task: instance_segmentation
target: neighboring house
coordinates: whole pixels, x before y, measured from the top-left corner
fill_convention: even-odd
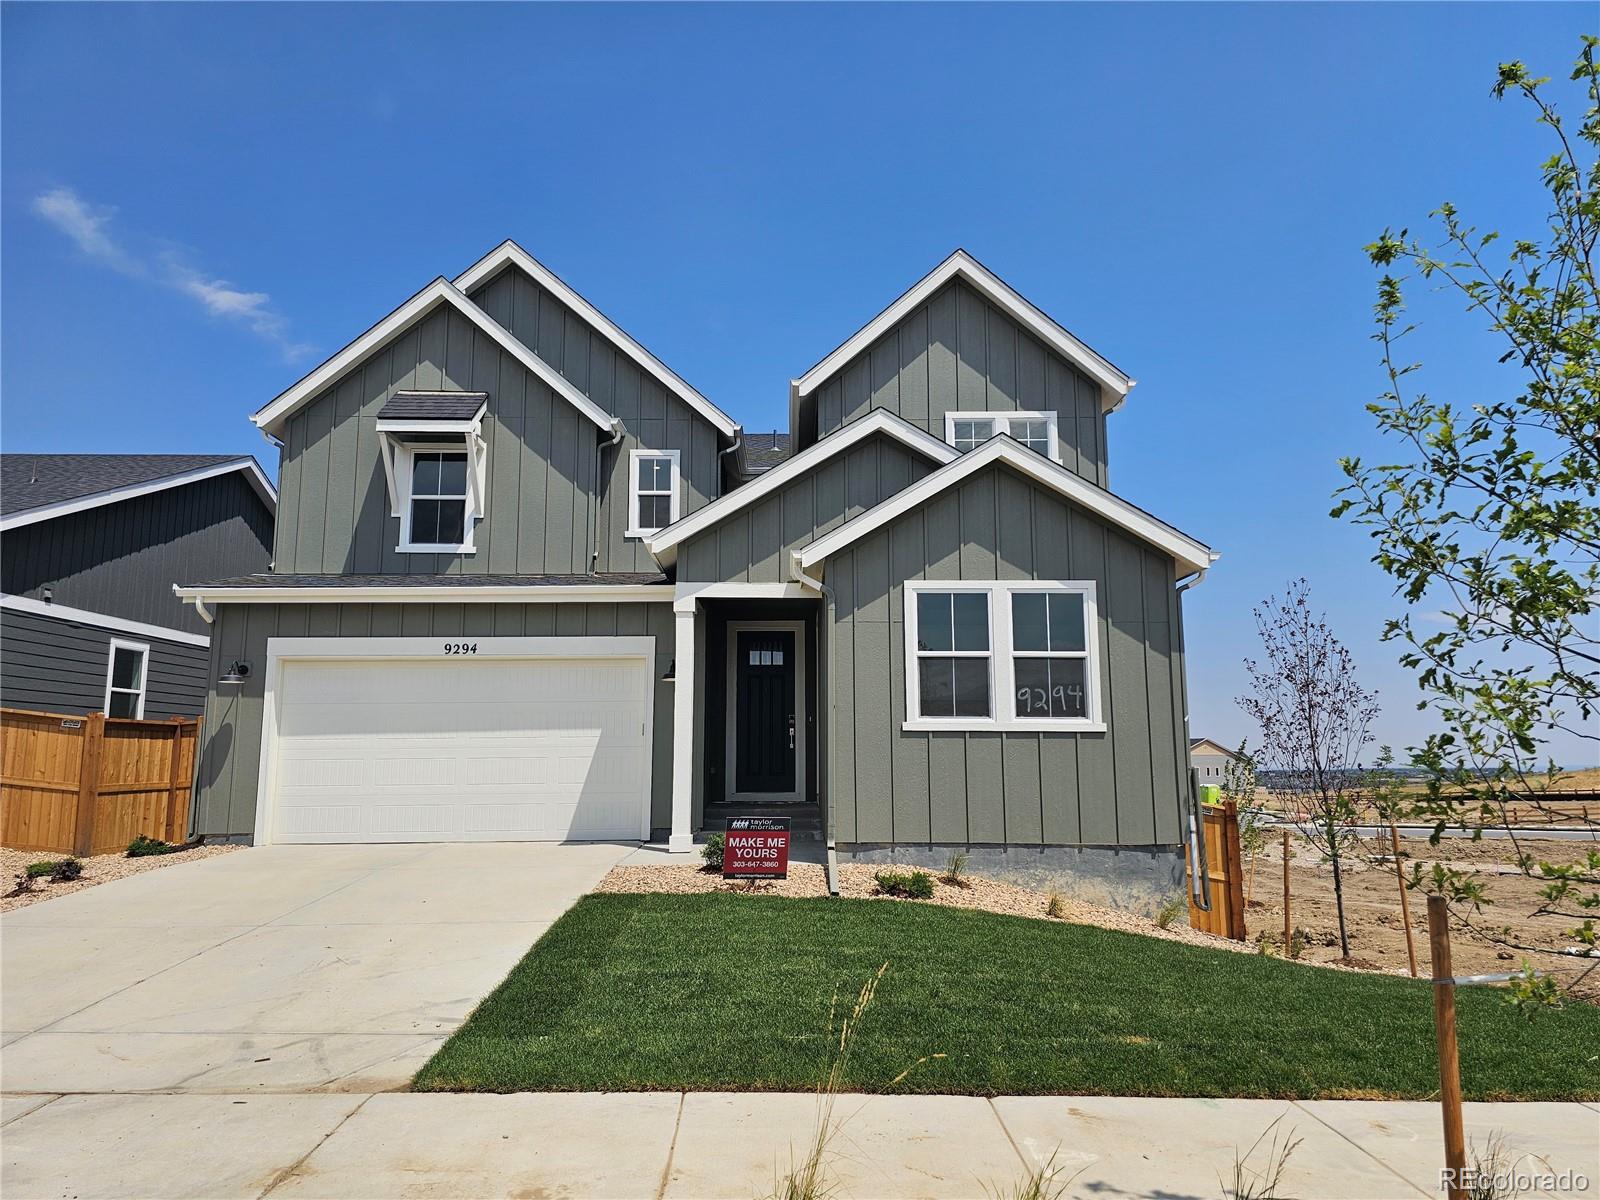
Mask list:
[[[1237,753],[1212,740],[1204,738],[1193,738],[1190,742],[1190,765],[1196,771],[1200,785],[1222,785],[1229,764],[1238,760]]]
[[[1101,881],[1101,893],[1142,897],[1181,886],[1187,743],[1180,595],[1216,558],[1205,546],[1106,490],[1106,420],[1134,383],[959,250],[791,386],[791,432],[751,435],[518,246],[508,241],[453,281],[440,277],[253,417],[284,449],[274,571],[181,588],[214,622],[212,674],[246,677],[212,686],[195,827],[205,835],[261,842],[665,838],[680,851],[735,812],[781,804],[835,843],[841,859],[944,858],[950,847],[974,847],[987,870]]]
[[[246,455],[0,454],[0,706],[72,714],[104,712],[113,717],[165,718],[200,714],[208,693],[209,626],[192,610],[173,604],[172,585],[200,574],[264,570],[270,564],[276,492],[255,461]]]

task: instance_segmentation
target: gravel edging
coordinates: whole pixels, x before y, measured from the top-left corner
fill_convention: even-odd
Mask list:
[[[68,883],[52,883],[47,878],[36,881],[34,890],[14,896],[0,896],[0,913],[8,912],[99,885],[160,868],[217,856],[243,849],[240,845],[205,845],[168,854],[131,858],[116,852],[81,859],[83,874],[79,879]],[[71,856],[54,852],[0,848],[0,888],[9,893],[17,875],[23,873],[30,864],[43,861],[55,861]]]

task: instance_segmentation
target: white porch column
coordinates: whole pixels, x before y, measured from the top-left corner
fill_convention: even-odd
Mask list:
[[[675,601],[675,677],[671,831],[668,844],[669,851],[687,853],[693,850],[692,825],[692,797],[694,776],[695,698],[697,686],[697,650],[695,634],[697,601],[691,595]]]

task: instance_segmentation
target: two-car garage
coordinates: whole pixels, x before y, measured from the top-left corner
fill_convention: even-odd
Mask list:
[[[651,638],[314,638],[269,640],[256,843],[556,840],[637,840],[649,837],[654,643]]]

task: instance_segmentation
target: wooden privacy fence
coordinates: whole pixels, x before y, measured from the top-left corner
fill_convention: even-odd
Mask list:
[[[0,709],[0,844],[11,848],[88,855],[122,850],[139,833],[173,843],[188,837],[189,798],[195,773],[199,719],[145,720],[109,719],[101,713],[82,716]]]
[[[1219,806],[1200,805],[1211,906],[1209,912],[1200,908],[1194,903],[1193,864],[1190,864],[1190,923],[1193,928],[1235,940],[1246,940],[1242,858],[1236,803],[1228,801]]]

